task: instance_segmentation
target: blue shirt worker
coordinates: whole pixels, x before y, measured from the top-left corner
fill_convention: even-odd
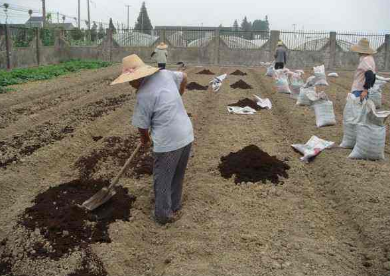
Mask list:
[[[123,67],[122,74],[111,84],[129,82],[131,86],[137,90],[137,101],[132,120],[133,126],[137,127],[141,137],[141,142],[146,148],[153,140],[153,155],[154,159],[153,176],[155,203],[154,217],[157,222],[163,224],[173,222],[179,218],[179,211],[182,207],[182,200],[183,182],[192,144],[194,137],[192,124],[186,111],[181,97],[185,91],[187,83],[187,77],[186,73],[159,69],[145,64],[137,55],[132,55],[123,59]]]

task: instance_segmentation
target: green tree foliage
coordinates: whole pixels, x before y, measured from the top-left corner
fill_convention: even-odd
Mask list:
[[[260,32],[254,35],[258,36],[263,39],[268,38],[269,38],[269,28],[268,15],[267,17],[266,15],[265,20],[256,20],[253,22],[252,29],[253,31],[257,31]]]
[[[91,30],[91,41],[96,41],[98,36],[98,27],[96,23],[97,22],[93,22],[93,24]]]
[[[14,46],[17,47],[28,47],[35,36],[34,31],[33,29],[23,28],[19,28],[21,29],[15,29],[13,35]]]
[[[239,26],[237,20],[235,20],[233,24],[233,31],[236,31],[234,32],[239,31]]]
[[[241,30],[245,32],[246,33],[243,33],[242,37],[246,39],[252,39],[252,35],[251,33],[252,27],[252,23],[248,21],[246,16],[245,16],[241,24]]]
[[[98,39],[103,39],[105,36],[105,31],[102,24],[100,24],[99,26],[98,35],[97,33]]]
[[[75,29],[71,31],[71,39],[74,40],[82,40],[84,38],[84,34],[83,30],[76,28]]]
[[[141,8],[137,21],[134,28],[135,29],[147,34],[151,34],[153,27],[149,18],[146,7],[145,2],[143,2]]]
[[[113,23],[112,18],[110,18],[109,23],[109,29],[111,30],[113,34],[116,34],[116,29]]]

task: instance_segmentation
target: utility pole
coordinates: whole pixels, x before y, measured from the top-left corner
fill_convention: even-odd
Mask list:
[[[81,21],[80,16],[81,18],[80,13],[80,1],[82,0],[78,0],[78,28],[80,29],[81,28],[81,24],[80,19]]]
[[[129,11],[130,5],[125,5],[127,8],[127,29],[129,30],[130,29],[129,22]]]
[[[89,27],[91,27],[90,24],[90,9],[89,0],[87,0],[87,4],[88,18],[88,30],[92,29]]]
[[[46,10],[45,1],[47,0],[42,0],[42,5],[43,21],[43,28],[47,27],[46,26]]]

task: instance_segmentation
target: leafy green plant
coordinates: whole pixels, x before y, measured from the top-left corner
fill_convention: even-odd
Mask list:
[[[109,66],[112,64],[104,61],[90,60],[71,60],[59,64],[43,66],[31,68],[15,69],[11,71],[0,71],[0,93],[8,92],[6,86],[25,83],[30,81],[45,80],[73,72],[76,72],[85,69],[96,69]]]

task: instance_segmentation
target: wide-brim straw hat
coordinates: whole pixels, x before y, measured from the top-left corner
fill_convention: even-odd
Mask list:
[[[122,73],[118,78],[114,80],[111,84],[112,85],[128,82],[142,78],[152,75],[158,71],[159,71],[159,68],[153,67],[145,64],[137,55],[133,54],[122,59]]]
[[[157,49],[159,49],[164,50],[168,48],[168,45],[163,42],[162,42],[157,45]]]
[[[352,46],[351,47],[351,51],[364,54],[375,54],[376,52],[374,49],[370,48],[369,41],[365,38],[363,38],[356,44]]]
[[[277,46],[283,46],[283,42],[281,41],[280,40],[277,44]]]

